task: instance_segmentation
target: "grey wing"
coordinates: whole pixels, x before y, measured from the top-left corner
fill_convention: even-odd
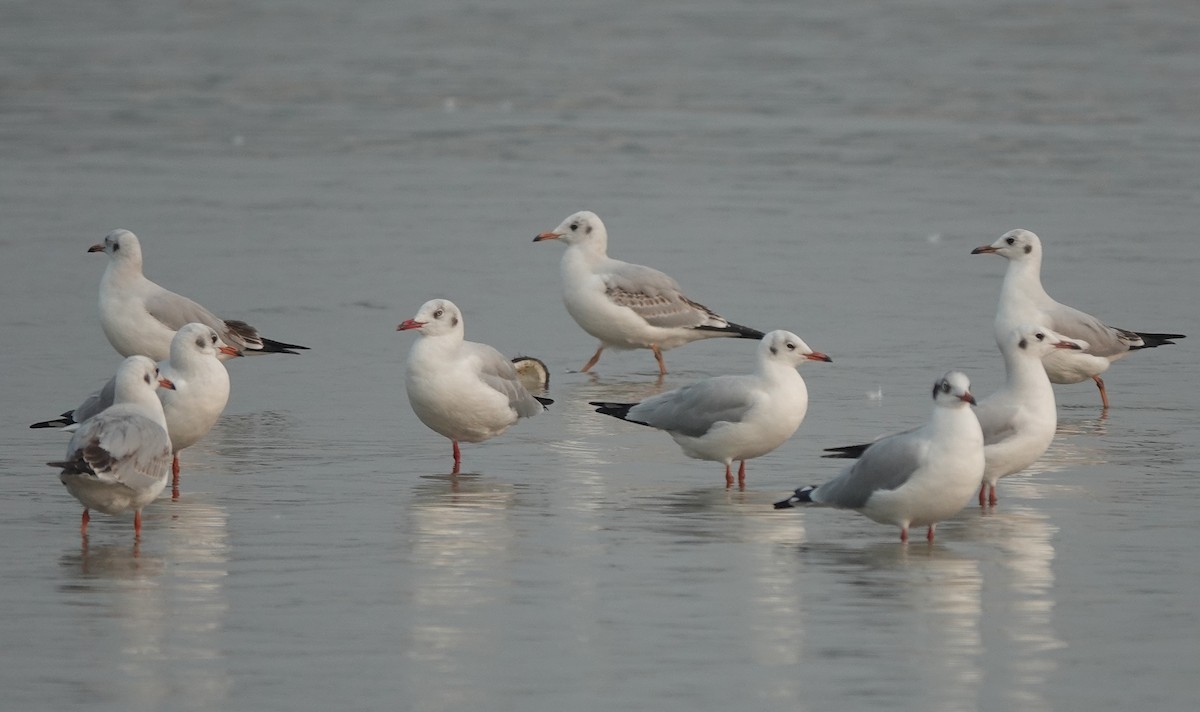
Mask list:
[[[727,326],[726,320],[705,307],[688,299],[683,295],[677,282],[666,274],[645,266],[613,261],[615,265],[603,276],[607,297],[615,304],[629,308],[653,326],[664,328],[684,328],[704,326]]]
[[[98,391],[88,396],[72,413],[73,420],[77,423],[81,423],[97,415],[112,405],[115,397],[115,384],[116,380],[115,375]]]
[[[1016,417],[1020,412],[1019,408],[1010,403],[990,403],[985,399],[973,410],[979,421],[983,433],[985,446],[1000,443],[1017,433]]]
[[[715,424],[722,422],[741,422],[756,403],[755,391],[748,386],[746,378],[741,376],[723,376],[705,380],[647,399],[630,409],[627,419],[649,425],[670,432],[692,437],[704,436]]]
[[[839,507],[857,509],[863,507],[872,494],[881,490],[894,490],[904,484],[924,463],[928,447],[928,439],[912,431],[887,437],[872,444],[855,463],[846,468],[839,476],[821,485],[811,493],[812,501]]]
[[[224,321],[194,301],[159,286],[153,293],[145,298],[144,303],[148,313],[170,329],[177,331],[188,323],[197,322],[207,325],[217,331],[228,344],[238,346],[242,344],[236,339],[231,342],[225,338],[229,330]]]
[[[1089,346],[1084,352],[1092,355],[1105,357],[1117,355],[1128,351],[1131,344],[1138,344],[1142,340],[1134,333],[1108,326],[1095,317],[1066,305],[1056,303],[1053,307],[1045,310],[1049,328],[1069,338],[1087,341]]]
[[[539,413],[544,409],[542,404],[535,399],[522,384],[515,368],[509,360],[493,348],[484,344],[465,342],[464,347],[469,348],[473,357],[478,361],[480,378],[486,385],[507,397],[510,405],[517,413],[519,417],[530,417]]]
[[[171,464],[171,446],[166,431],[159,425],[139,413],[121,412],[115,413],[111,410],[82,424],[71,440],[68,450],[70,460],[82,459],[98,479],[123,484],[135,490],[143,490],[151,487],[161,480]]]

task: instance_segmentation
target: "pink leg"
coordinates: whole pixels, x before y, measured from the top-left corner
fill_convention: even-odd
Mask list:
[[[141,530],[142,526],[141,511],[140,509],[135,512],[134,524],[135,534],[135,540],[140,540]]]
[[[901,531],[901,543],[908,543],[908,526],[902,526]]]
[[[582,368],[580,372],[585,373],[589,371],[598,361],[605,346],[601,345],[590,359]]]
[[[180,491],[179,487],[180,483],[180,466],[178,454],[173,454],[172,467],[172,500],[177,500],[180,495]]]
[[[659,367],[659,373],[661,377],[668,373],[663,358],[661,351],[657,345],[652,344],[651,349],[655,357]]]
[[[452,440],[453,446],[453,450],[454,466],[451,474],[455,475],[459,473],[461,464],[461,452],[459,444],[456,440]]]
[[[928,542],[932,543],[934,540],[935,533],[934,535],[936,525],[929,525],[927,531],[926,537]]]
[[[986,497],[988,488],[988,484],[986,482],[982,482],[978,498],[979,504],[981,507],[986,505]]]
[[[745,460],[741,460],[738,473],[738,482],[739,488],[744,489],[745,486],[746,470]]]
[[[725,471],[726,488],[733,487],[734,481],[733,476],[731,472],[730,465],[726,464]]]
[[[1105,411],[1109,408],[1109,403],[1104,382],[1099,376],[1093,376],[1092,378],[1096,383],[1102,399],[1102,406]]]
[[[82,514],[80,529],[81,534],[85,539],[87,535],[87,530],[90,519],[89,510],[85,507]]]
[[[989,485],[989,496],[988,501],[991,506],[995,506],[998,502],[998,498],[996,493],[996,489],[995,485]]]

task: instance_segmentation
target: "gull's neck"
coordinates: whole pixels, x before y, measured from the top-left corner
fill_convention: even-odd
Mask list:
[[[1016,349],[1010,349],[1003,352],[1006,372],[1006,388],[1012,392],[1027,392],[1037,388],[1053,391],[1041,359],[1030,353]]]
[[[1038,304],[1051,300],[1044,289],[1040,279],[1041,259],[1040,254],[1031,254],[1020,260],[1010,260],[1001,289],[1003,295],[1012,301],[1025,300]]]

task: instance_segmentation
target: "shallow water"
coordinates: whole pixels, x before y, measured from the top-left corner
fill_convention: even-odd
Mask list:
[[[900,546],[895,531],[844,511],[773,511],[770,502],[840,470],[819,451],[923,422],[929,384],[948,368],[966,369],[980,395],[1003,381],[990,331],[1004,260],[968,254],[1012,227],[1033,228],[1045,239],[1049,291],[1122,327],[1195,334],[1197,247],[1200,19],[1191,3],[851,2],[808,8],[785,2],[592,2],[583,11],[551,3],[317,3],[9,3],[1,28],[0,191],[5,197],[0,274],[3,391],[0,520],[6,654],[0,684],[11,709],[489,709],[1193,709],[1200,647],[1200,522],[1195,515],[1197,375],[1192,343],[1136,354],[1105,374],[1114,407],[1103,419],[1092,385],[1059,387],[1060,437],[1030,475],[1004,480],[996,510],[969,508],[939,528],[937,543]],[[235,361],[228,412],[207,439],[183,454],[183,497],[148,507],[143,541],[135,547],[129,520],[96,516],[86,548],[77,537],[79,507],[42,463],[60,457],[66,438],[25,427],[73,406],[118,363],[95,321],[95,294],[104,259],[84,250],[117,226],[142,236],[148,276],[311,353]],[[686,459],[667,436],[591,413],[587,400],[638,398],[709,375],[750,369],[751,344],[718,339],[667,352],[670,375],[659,385],[649,352],[605,353],[594,377],[576,373],[595,346],[570,320],[558,299],[559,246],[530,240],[585,207],[606,219],[612,255],[669,270],[693,297],[741,324],[793,330],[835,362],[802,367],[812,395],[808,420],[789,444],[750,464],[747,490],[724,490],[720,466]],[[486,444],[464,446],[464,476],[449,479],[450,444],[418,423],[406,404],[400,372],[413,335],[393,331],[430,296],[452,297],[464,310],[469,338],[542,358],[552,368],[551,411]]]

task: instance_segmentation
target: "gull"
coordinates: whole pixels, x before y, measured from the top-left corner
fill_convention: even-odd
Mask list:
[[[537,235],[533,241],[560,240],[568,245],[561,263],[564,301],[568,312],[585,331],[600,340],[599,348],[580,371],[586,372],[593,367],[606,347],[621,350],[644,348],[652,351],[658,363],[660,376],[668,373],[661,352],[697,340],[716,337],[762,339],[762,332],[730,322],[706,307],[684,296],[678,283],[666,274],[648,267],[612,259],[607,256],[607,231],[599,217],[592,212],[584,211],[571,215],[554,230]]]
[[[1054,350],[1042,360],[1051,382],[1061,384],[1079,383],[1090,378],[1097,384],[1102,400],[1102,407],[1107,410],[1109,403],[1104,382],[1100,376],[1115,361],[1126,356],[1132,351],[1174,343],[1173,339],[1186,338],[1181,334],[1134,332],[1107,326],[1095,317],[1056,301],[1049,296],[1043,287],[1040,276],[1042,247],[1039,237],[1031,231],[1018,229],[1006,233],[993,243],[975,248],[971,254],[998,254],[1009,260],[994,324],[996,340],[999,345],[1015,327],[1027,323],[1044,325],[1067,338],[1087,341],[1089,348],[1077,351]]]
[[[133,509],[135,538],[141,538],[141,509],[156,498],[166,486],[171,458],[171,447],[162,406],[154,391],[156,387],[173,388],[171,381],[161,376],[155,364],[146,356],[127,357],[117,372],[113,405],[97,415],[82,422],[70,440],[65,460],[46,464],[61,469],[60,478],[66,489],[84,505],[80,530],[86,538],[90,508],[114,515]]]
[[[216,330],[224,342],[245,353],[297,353],[292,349],[308,349],[303,346],[275,341],[261,337],[255,328],[242,321],[223,320],[192,300],[164,288],[143,276],[141,247],[136,234],[119,228],[109,233],[103,243],[92,245],[87,252],[104,252],[111,258],[102,278],[99,290],[99,309],[103,331],[114,348],[123,356],[138,354],[145,355],[156,361],[168,360],[171,340],[177,330],[189,322],[200,322]]]
[[[1000,346],[1006,369],[1006,382],[1000,389],[979,401],[974,411],[980,423],[984,439],[985,468],[979,493],[979,506],[997,505],[996,485],[999,479],[1022,471],[1040,459],[1052,443],[1057,425],[1057,413],[1053,389],[1042,363],[1045,356],[1057,349],[1080,350],[1088,348],[1086,342],[1068,339],[1043,326],[1023,325],[1011,331]],[[830,457],[858,458],[869,445],[857,445],[826,449]]]
[[[174,389],[157,390],[172,447],[172,488],[174,497],[178,497],[179,477],[179,452],[197,442],[209,432],[226,406],[230,391],[229,376],[219,357],[236,357],[242,355],[238,350],[223,343],[213,328],[194,321],[180,329],[171,340],[170,359],[158,363],[159,374],[174,383]],[[65,412],[58,418],[33,424],[30,428],[43,428],[63,426],[68,430],[77,430],[78,424],[114,405],[117,379],[115,375],[98,391],[92,394],[73,410]]]
[[[767,454],[786,442],[796,431],[806,415],[808,400],[806,384],[796,369],[805,360],[832,361],[827,355],[814,351],[794,333],[777,329],[763,336],[757,351],[757,371],[750,375],[727,375],[706,379],[647,399],[639,403],[592,402],[599,413],[666,431],[689,457],[724,463],[726,486],[733,486],[732,460],[739,460],[738,485],[745,488],[745,460]]]
[[[933,542],[936,524],[961,510],[981,482],[985,466],[982,431],[978,420],[968,407],[975,404],[968,378],[960,371],[951,371],[933,385],[934,406],[932,419],[920,428],[887,436],[867,446],[858,460],[846,468],[835,478],[821,485],[801,487],[789,498],[774,504],[777,509],[793,507],[796,503],[808,503],[858,511],[876,522],[900,526],[902,542],[907,542],[909,527],[927,526],[927,540]]]
[[[421,337],[414,342],[407,360],[405,377],[407,394],[413,411],[427,427],[453,441],[454,475],[459,472],[461,461],[460,441],[478,443],[500,435],[520,419],[540,413],[552,400],[531,395],[522,383],[513,364],[495,349],[488,345],[464,340],[464,325],[460,309],[450,300],[435,299],[424,303],[415,316],[397,325],[397,331],[418,330]]]

